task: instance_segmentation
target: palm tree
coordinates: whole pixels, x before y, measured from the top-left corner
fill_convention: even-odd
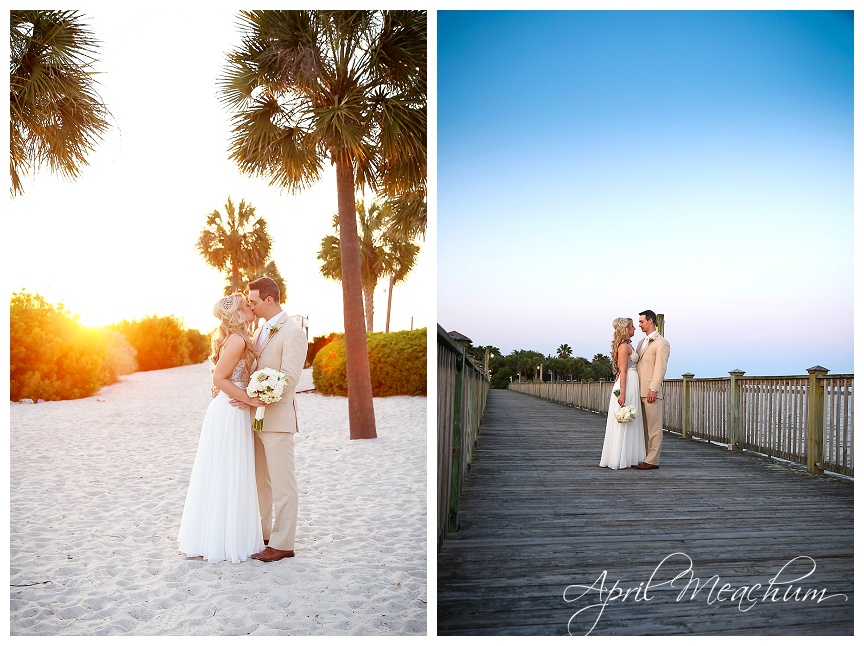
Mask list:
[[[384,213],[378,204],[373,204],[367,214],[364,203],[358,201],[355,207],[359,228],[359,246],[361,277],[366,325],[366,331],[373,331],[373,297],[379,278],[384,273],[384,251],[379,242],[379,232],[384,220]],[[324,277],[339,281],[343,279],[339,213],[333,215],[333,226],[337,236],[326,236],[322,241],[321,249],[317,257],[322,263],[320,271]]]
[[[355,191],[367,187],[402,206],[405,215],[419,211],[418,200],[425,197],[426,175],[426,13],[422,11],[302,11],[270,10],[241,12],[242,45],[230,53],[222,82],[223,99],[233,113],[230,156],[245,174],[269,176],[271,184],[294,192],[317,182],[326,161],[335,166],[338,205],[351,440],[376,437],[363,310],[361,263],[355,211]]]
[[[220,271],[227,272],[230,282],[230,294],[238,291],[242,284],[242,276],[244,272],[249,272],[264,266],[269,255],[272,244],[264,219],[255,217],[255,208],[242,200],[236,210],[230,196],[225,206],[226,218],[216,209],[209,216],[196,244],[196,249],[208,264]]]
[[[565,343],[559,346],[556,351],[558,358],[568,358],[572,356],[572,349],[570,345]]]
[[[106,120],[107,109],[96,91],[90,67],[95,60],[98,42],[83,21],[83,16],[76,11],[11,10],[10,15],[10,156],[11,192],[13,196],[23,194],[22,175],[45,164],[51,171],[71,179],[76,179],[82,166],[87,164],[86,157],[109,126]]]
[[[395,237],[387,235],[386,231],[391,218],[390,207],[376,202],[371,205],[368,212],[362,202],[358,201],[355,207],[358,218],[360,255],[365,317],[367,333],[373,331],[374,305],[374,292],[381,277],[387,273],[391,274],[391,291],[393,283],[403,280],[414,266],[419,247]],[[321,272],[325,277],[338,281],[342,281],[342,270],[339,233],[339,217],[336,213],[333,217],[333,226],[337,236],[327,236],[322,240],[321,249],[317,258],[322,261]]]

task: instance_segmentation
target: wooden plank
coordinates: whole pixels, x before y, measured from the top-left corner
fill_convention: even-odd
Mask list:
[[[666,635],[670,634],[849,635],[853,634],[853,485],[849,480],[809,474],[804,469],[745,452],[735,453],[711,444],[664,434],[660,470],[609,470],[598,467],[605,429],[605,417],[510,391],[492,390],[489,396],[471,475],[466,479],[460,504],[460,531],[448,534],[438,554],[438,635],[567,635],[570,617],[583,606],[599,603],[599,592],[578,602],[563,598],[567,585],[591,586],[605,570],[607,587],[620,579],[619,588],[634,588],[626,601],[609,602],[591,635]],[[812,558],[816,569],[792,586],[801,589],[798,600],[760,601],[745,613],[731,601],[708,603],[706,590],[691,599],[689,593],[677,599],[690,575],[682,577],[677,585],[654,589],[651,600],[633,601],[635,591],[665,558],[677,552],[688,555],[669,558],[659,572],[670,579],[692,561],[692,573],[703,582],[716,575],[719,585],[767,589],[770,579],[785,571],[789,579],[804,576],[813,565],[799,556]],[[573,634],[584,634],[590,627],[585,610],[570,623]],[[810,589],[843,596],[816,601],[799,599]]]

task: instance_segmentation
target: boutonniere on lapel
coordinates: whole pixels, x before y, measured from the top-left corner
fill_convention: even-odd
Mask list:
[[[270,338],[281,329],[281,325],[274,325],[270,327],[269,332],[269,338]]]
[[[648,342],[649,345],[654,341],[656,337],[649,337]]]

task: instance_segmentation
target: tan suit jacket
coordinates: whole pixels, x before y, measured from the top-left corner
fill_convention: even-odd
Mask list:
[[[638,357],[637,370],[640,386],[640,398],[648,397],[649,390],[656,391],[658,400],[663,398],[663,382],[670,353],[670,344],[659,333],[651,343],[645,343],[645,339],[641,340],[637,348]]]
[[[278,370],[286,376],[286,386],[282,397],[279,401],[266,406],[263,422],[263,431],[295,433],[299,432],[296,404],[294,396],[304,365],[308,347],[305,332],[284,312],[275,323],[280,329],[273,333],[268,332],[268,338],[264,340],[264,345],[258,352],[257,369],[268,368]],[[264,328],[263,324],[256,332],[252,346],[257,348],[258,339]]]

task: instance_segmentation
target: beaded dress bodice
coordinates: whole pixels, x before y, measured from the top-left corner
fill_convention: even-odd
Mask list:
[[[628,357],[627,364],[628,370],[632,369],[636,369],[637,367],[639,356],[634,348]]]
[[[250,375],[244,360],[242,358],[234,368],[230,377],[230,381],[244,388],[247,386],[250,380]]]
[[[250,380],[250,373],[246,366],[243,356],[235,366],[230,376],[230,381],[245,389]]]

